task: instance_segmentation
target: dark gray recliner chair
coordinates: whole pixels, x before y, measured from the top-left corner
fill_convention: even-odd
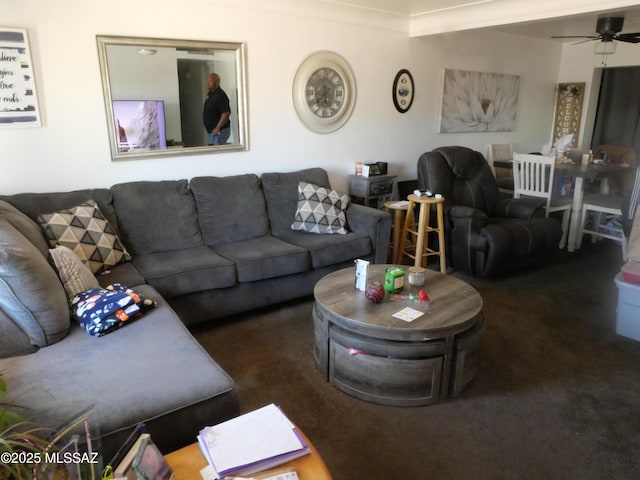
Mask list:
[[[553,218],[544,218],[544,201],[540,199],[501,199],[496,181],[486,160],[481,153],[463,146],[439,147],[420,156],[417,167],[419,188],[442,194],[445,198],[445,233],[447,262],[449,266],[471,274],[484,277],[493,276],[543,263],[556,253],[562,233],[560,222]]]

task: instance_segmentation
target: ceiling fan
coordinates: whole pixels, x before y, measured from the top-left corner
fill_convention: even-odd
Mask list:
[[[632,33],[618,33],[622,31],[624,23],[624,17],[603,17],[605,16],[597,18],[596,31],[597,35],[565,36],[553,36],[550,38],[581,38],[586,39],[577,43],[581,43],[591,41],[597,41],[606,42],[619,41],[631,43],[640,43],[640,32]]]

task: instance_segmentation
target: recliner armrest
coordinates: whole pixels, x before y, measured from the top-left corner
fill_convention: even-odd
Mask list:
[[[501,217],[521,219],[528,219],[536,217],[545,217],[544,212],[545,200],[538,198],[510,198],[508,199],[502,199],[497,202],[492,213],[495,217]]]
[[[449,262],[457,267],[471,273],[475,272],[476,257],[479,249],[483,252],[486,247],[486,242],[482,240],[481,230],[487,225],[488,215],[484,211],[472,207],[462,206],[453,206],[447,210],[446,218],[449,224],[445,229],[449,231],[446,237],[447,242],[446,249]]]
[[[390,237],[392,218],[391,214],[385,211],[357,204],[350,202],[346,212],[347,223],[350,230],[359,233],[366,233],[370,237],[372,246],[374,250],[374,263],[386,263],[387,259]]]
[[[456,223],[456,220],[465,219],[472,219],[486,221],[488,217],[487,213],[479,209],[471,207],[465,206],[454,206],[448,209],[448,215],[452,222]]]

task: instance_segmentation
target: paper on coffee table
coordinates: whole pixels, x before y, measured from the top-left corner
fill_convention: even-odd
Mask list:
[[[406,307],[401,310],[393,314],[392,316],[407,322],[410,322],[418,318],[424,314],[424,312],[414,309],[410,307]]]

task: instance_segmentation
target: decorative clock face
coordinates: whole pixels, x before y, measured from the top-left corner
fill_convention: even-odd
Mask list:
[[[355,105],[355,80],[348,64],[343,58],[334,52],[326,51],[319,51],[306,58],[301,64],[297,71],[293,82],[292,95],[293,102],[296,112],[303,123],[311,130],[318,133],[329,133],[338,129],[346,123]]]
[[[329,118],[335,116],[341,109],[345,103],[345,87],[343,79],[337,71],[326,66],[315,71],[308,80],[306,86],[306,97],[307,105],[315,115],[321,118]]]

